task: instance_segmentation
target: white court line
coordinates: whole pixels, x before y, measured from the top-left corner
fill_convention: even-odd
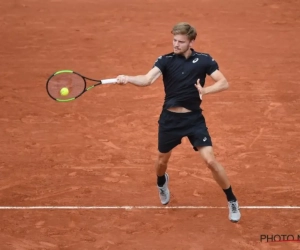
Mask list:
[[[227,209],[227,207],[215,206],[0,206],[0,210],[135,210],[133,209],[142,210],[175,209],[180,209],[184,210],[191,209],[197,210],[204,209]],[[300,209],[300,206],[240,206],[240,209],[257,209],[255,210],[264,209]]]

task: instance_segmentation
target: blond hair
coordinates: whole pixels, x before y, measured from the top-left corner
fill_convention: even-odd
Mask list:
[[[197,32],[195,28],[193,27],[188,23],[184,22],[179,22],[181,23],[176,24],[173,28],[171,32],[174,35],[179,35],[177,34],[183,35],[187,35],[190,41],[193,40],[195,40],[197,36]]]

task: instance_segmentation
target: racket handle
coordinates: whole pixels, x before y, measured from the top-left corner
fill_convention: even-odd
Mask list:
[[[105,80],[101,80],[102,85],[103,84],[107,84],[116,83],[117,81],[117,79],[103,79]]]

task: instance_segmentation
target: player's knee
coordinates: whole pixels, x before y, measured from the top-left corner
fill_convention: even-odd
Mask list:
[[[157,163],[158,167],[163,167],[167,165],[168,161],[166,159],[162,158],[158,158]]]
[[[163,167],[167,165],[168,161],[170,156],[167,154],[159,154],[157,161],[158,168],[159,167]]]
[[[208,158],[204,160],[206,161],[205,162],[207,166],[210,170],[215,172],[219,171],[219,165],[215,158]]]

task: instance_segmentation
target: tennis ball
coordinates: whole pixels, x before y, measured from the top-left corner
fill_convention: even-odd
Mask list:
[[[66,87],[65,87],[60,90],[60,94],[63,96],[67,96],[69,93],[69,89]]]

